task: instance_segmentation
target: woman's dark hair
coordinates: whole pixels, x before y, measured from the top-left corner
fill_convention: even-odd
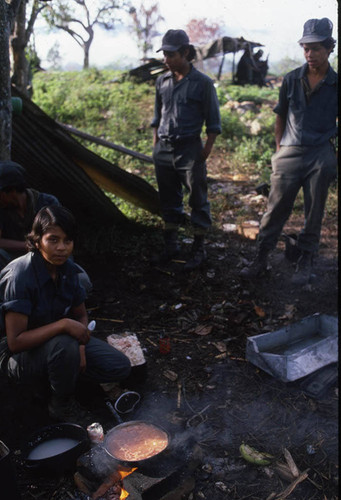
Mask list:
[[[26,189],[26,184],[22,183],[11,186],[7,186],[0,190],[6,193],[10,193],[10,192],[15,190],[16,191],[19,193],[21,193],[25,191]]]
[[[189,52],[186,58],[189,62],[193,60],[194,59],[196,55],[196,51],[193,45],[187,45],[180,47],[178,51],[181,55],[185,55],[184,54],[187,49],[189,49]]]
[[[76,234],[76,222],[72,213],[65,207],[57,205],[52,205],[41,208],[34,219],[31,232],[26,237],[28,250],[32,251],[36,250],[36,245],[41,239],[44,234],[48,231],[51,226],[59,226],[65,233],[70,240],[75,240]]]

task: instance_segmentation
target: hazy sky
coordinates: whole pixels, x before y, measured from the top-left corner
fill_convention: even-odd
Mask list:
[[[333,36],[337,39],[337,18],[338,2],[333,0],[195,0],[159,0],[159,11],[166,21],[159,24],[160,33],[164,33],[169,28],[176,29],[180,28],[184,29],[190,20],[203,18],[224,24],[224,36],[241,37],[264,44],[264,56],[269,55],[269,62],[275,62],[286,56],[303,61],[302,50],[296,41],[302,36],[303,24],[307,19],[327,17],[334,23]],[[115,62],[138,64],[139,58],[136,43],[124,26],[111,33],[99,29],[95,34],[95,38],[90,50],[90,65],[98,67]],[[74,62],[82,63],[83,58],[82,51],[69,35],[48,33],[41,28],[36,31],[36,45],[38,53],[42,60],[42,65],[47,67],[46,56],[48,51],[55,41],[59,41],[63,64]],[[158,49],[162,38],[154,40],[154,49]],[[149,0],[143,4],[148,6],[156,1]],[[153,57],[160,57],[154,51]],[[99,0],[88,0],[95,2]]]

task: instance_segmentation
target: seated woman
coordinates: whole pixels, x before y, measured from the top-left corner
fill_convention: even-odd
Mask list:
[[[79,377],[100,383],[108,383],[125,379],[130,373],[131,367],[129,359],[122,353],[105,342],[91,336],[87,328],[88,318],[84,302],[86,292],[79,283],[76,266],[69,258],[73,251],[76,226],[74,217],[66,208],[56,205],[42,208],[35,217],[31,231],[27,238],[30,252],[9,263],[0,274],[0,370],[10,378],[19,381],[32,382],[44,379],[50,384],[51,396],[48,407],[50,416],[58,420],[79,421],[82,410],[74,399],[75,386]],[[1,338],[5,333],[7,340]]]

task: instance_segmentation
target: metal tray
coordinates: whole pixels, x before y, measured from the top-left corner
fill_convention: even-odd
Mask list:
[[[325,366],[338,360],[338,318],[318,313],[276,331],[247,338],[246,359],[274,377],[285,382],[290,382],[301,378]]]

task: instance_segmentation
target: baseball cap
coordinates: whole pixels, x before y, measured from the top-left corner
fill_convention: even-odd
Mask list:
[[[26,185],[25,175],[25,171],[23,167],[17,163],[9,160],[7,161],[0,161],[0,190],[4,189],[10,186]]]
[[[302,38],[297,42],[301,44],[304,43],[308,43],[321,42],[332,36],[333,23],[327,18],[320,19],[310,19],[304,23],[303,35]]]
[[[167,31],[162,40],[162,47],[155,52],[166,51],[173,52],[177,51],[180,47],[185,46],[190,44],[189,38],[185,31],[180,29],[178,30],[171,29]]]

